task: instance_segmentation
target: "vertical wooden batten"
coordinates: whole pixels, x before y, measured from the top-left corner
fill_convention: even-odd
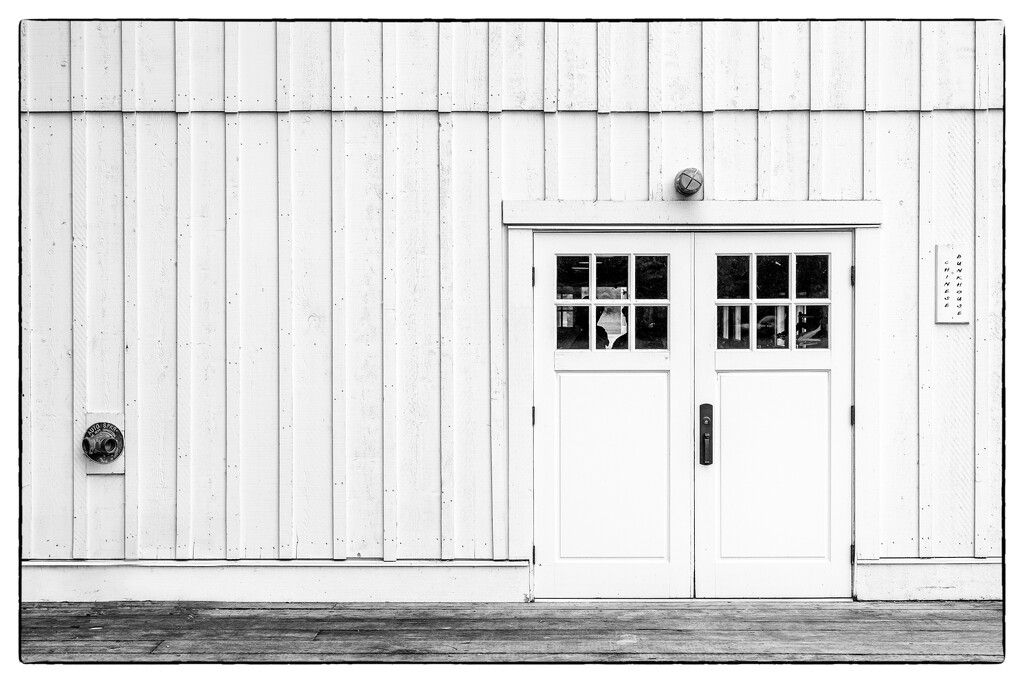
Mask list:
[[[554,22],[544,22],[544,74],[543,95],[544,139],[544,198],[550,200],[558,198],[558,121],[557,116],[558,94],[558,24]]]
[[[383,304],[383,559],[391,562],[397,560],[398,532],[398,464],[396,384],[397,345],[397,284],[396,280],[397,238],[397,147],[396,80],[396,24],[385,22],[382,26],[383,65],[382,71],[383,115],[382,151],[383,155],[383,268],[382,272]]]
[[[240,358],[240,220],[239,207],[240,173],[239,164],[238,65],[239,55],[238,22],[225,22],[225,100],[226,104],[225,125],[225,235],[226,357],[226,472],[225,476],[226,526],[226,555],[228,559],[239,559],[242,553],[241,490]]]
[[[663,65],[662,46],[662,25],[656,22],[649,22],[648,27],[648,136],[648,197],[652,202],[664,199],[663,165],[664,161],[663,143],[662,98],[663,79],[662,74]]]

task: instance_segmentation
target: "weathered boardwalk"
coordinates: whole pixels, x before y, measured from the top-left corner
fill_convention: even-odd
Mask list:
[[[395,604],[67,603],[32,603],[21,605],[21,657],[24,662],[548,662],[839,662],[862,661],[917,662],[1001,662],[1004,656],[1003,602],[822,602],[764,601],[588,602],[493,604]]]

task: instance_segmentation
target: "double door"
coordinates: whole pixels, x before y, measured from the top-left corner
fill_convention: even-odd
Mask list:
[[[680,232],[554,233],[535,234],[534,342],[535,346],[535,594],[539,597],[594,598],[753,597],[839,597],[851,595],[852,429],[849,418],[852,389],[852,291],[849,280],[852,240],[850,233],[684,233]]]

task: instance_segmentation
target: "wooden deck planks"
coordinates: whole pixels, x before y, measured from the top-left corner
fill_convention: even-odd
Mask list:
[[[939,602],[687,601],[628,603],[465,603],[451,604],[365,603],[325,604],[139,603],[25,603],[21,610],[21,653],[24,662],[314,661],[319,662],[498,662],[502,661],[639,662],[793,661],[996,662],[1003,660],[1003,606],[1001,602]]]

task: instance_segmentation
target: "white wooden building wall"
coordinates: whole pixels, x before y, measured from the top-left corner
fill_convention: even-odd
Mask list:
[[[877,490],[857,499],[859,557],[992,557],[1000,555],[1003,28],[1000,22],[323,23],[54,21],[22,23],[23,471],[24,546],[26,558],[527,558],[531,546],[530,472],[509,466],[502,199],[674,200],[673,175],[685,165],[704,169],[706,199],[881,199],[886,203],[876,269],[858,272],[858,286],[880,291],[882,397],[860,448],[878,449]],[[934,326],[934,244],[964,244],[976,286],[970,326]],[[89,475],[77,449],[88,412],[125,412],[127,444],[124,475]]]

